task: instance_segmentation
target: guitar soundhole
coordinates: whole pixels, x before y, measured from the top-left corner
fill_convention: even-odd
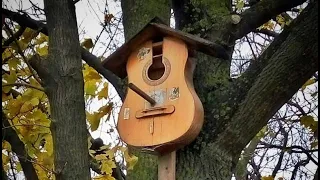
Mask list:
[[[152,54],[153,58],[152,59],[152,63],[150,67],[148,68],[148,72],[147,72],[149,79],[153,80],[157,80],[161,78],[164,74],[165,70],[165,66],[162,61],[163,52],[162,49],[163,39],[156,39],[153,41],[152,50]]]

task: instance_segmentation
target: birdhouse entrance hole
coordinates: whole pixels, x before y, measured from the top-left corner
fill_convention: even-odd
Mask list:
[[[164,74],[165,70],[165,65],[164,65],[162,60],[163,54],[163,38],[156,38],[158,39],[154,39],[152,45],[152,64],[149,68],[147,73],[150,80],[157,80],[161,78]]]

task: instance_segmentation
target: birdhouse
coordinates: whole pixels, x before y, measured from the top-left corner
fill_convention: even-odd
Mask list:
[[[193,72],[195,65],[194,59],[192,57],[193,51],[197,50],[210,55],[226,59],[229,57],[222,47],[214,43],[187,33],[173,29],[162,23],[157,17],[148,23],[142,30],[102,62],[103,66],[108,69],[121,78],[128,77],[128,87],[125,99],[121,108],[118,118],[117,128],[121,139],[129,145],[162,154],[177,150],[193,141],[199,133],[203,124],[204,114],[202,104],[195,91],[193,85]]]

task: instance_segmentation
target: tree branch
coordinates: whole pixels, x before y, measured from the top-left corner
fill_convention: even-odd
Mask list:
[[[260,30],[256,29],[252,31],[256,33],[260,33],[273,37],[277,37],[279,34],[273,31],[271,31],[266,29],[262,29]]]
[[[23,52],[17,40],[17,39],[14,38],[14,41],[16,43],[18,52],[21,56],[25,63],[29,69],[31,73],[35,79],[40,85],[41,83],[41,81],[30,65]],[[12,31],[6,23],[4,24],[7,29],[9,32],[12,38],[13,37],[15,36],[14,35]]]
[[[314,164],[318,165],[318,163],[310,154],[310,152],[317,152],[318,150],[319,149],[310,150],[306,150],[306,149],[302,147],[297,145],[289,146],[290,147],[281,146],[270,144],[264,142],[260,142],[262,143],[260,144],[265,146],[262,148],[275,148],[288,151],[292,153],[302,153],[306,154],[306,155]],[[299,149],[302,151],[293,150],[295,149]],[[259,146],[258,149],[260,148]]]
[[[81,56],[82,58],[87,64],[93,68],[104,77],[113,85],[121,99],[124,100],[125,93],[123,91],[120,85],[120,79],[111,72],[103,67],[100,60],[94,55],[85,49],[81,47]],[[2,14],[6,15],[6,17],[20,24],[20,26],[25,26],[43,33],[43,34],[48,35],[48,31],[46,25],[41,22],[38,21],[21,14],[2,8]]]
[[[286,151],[281,151],[279,157],[278,161],[272,173],[272,177],[274,177],[275,179],[276,174],[277,174],[281,167],[285,152]],[[284,135],[284,139],[283,146],[281,147],[285,148],[287,146],[288,140],[288,134],[284,129],[281,124],[282,123],[278,123],[280,124],[280,131],[282,131],[282,134]]]
[[[280,0],[282,1],[276,0],[263,0],[265,1],[260,1],[247,10],[242,13],[241,16],[242,18],[239,24],[235,25],[235,27],[234,31],[230,34],[232,38],[230,39],[234,40],[242,38],[245,35],[254,30],[271,19],[273,17],[281,13],[299,5],[305,2],[307,0]]]
[[[7,39],[3,44],[1,49],[1,53],[3,53],[8,46],[13,42],[14,42],[15,39],[19,39],[19,38],[23,33],[25,31],[26,27],[22,26],[23,27],[20,27],[18,31],[12,36]]]
[[[10,125],[6,116],[2,110],[2,133],[3,139],[7,141],[11,144],[13,152],[17,155],[23,171],[25,176],[27,180],[38,180],[38,177],[36,172],[34,168],[32,162],[31,164],[32,159],[27,153],[23,142],[21,141],[16,132],[12,127],[3,129],[5,127],[9,127]]]
[[[298,170],[300,166],[304,166],[308,164],[310,160],[311,159],[306,158],[308,159],[300,161],[294,166],[294,169],[292,173],[291,180],[297,179],[295,178]]]
[[[33,85],[25,83],[12,83],[8,84],[2,84],[2,87],[11,86],[17,86],[18,87],[23,86],[35,89],[41,91],[45,92],[44,91],[44,89],[42,88],[37,87]]]
[[[226,127],[225,131],[219,137],[217,142],[227,149],[234,153],[240,152],[254,136],[267,122],[281,106],[291,98],[298,90],[318,69],[318,14],[318,1],[309,4],[307,8],[299,15],[297,19],[290,24],[289,29],[280,34],[263,54],[258,58],[257,62],[252,62],[248,70],[235,82],[236,88],[237,96],[239,100],[239,107],[230,122]]]

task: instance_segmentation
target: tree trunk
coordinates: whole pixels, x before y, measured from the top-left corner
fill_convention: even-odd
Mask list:
[[[269,47],[262,56],[255,61],[241,79],[230,79],[230,70],[231,60],[223,60],[197,53],[197,65],[194,76],[195,89],[203,104],[205,113],[205,121],[202,129],[196,140],[186,147],[177,151],[176,178],[181,179],[200,180],[230,179],[235,170],[241,151],[266,123],[271,116],[288,100],[317,69],[318,58],[317,51],[317,40],[304,35],[318,32],[316,24],[311,22],[318,22],[316,15],[318,2],[313,2],[286,30]],[[244,36],[246,32],[252,31],[279,13],[298,5],[304,1],[283,1],[279,4],[275,0],[261,1],[245,13],[239,25],[232,25],[230,15],[231,5],[229,0],[221,1],[195,1],[182,0],[173,1],[172,5],[175,16],[176,27],[180,29],[223,45],[231,57],[235,39]],[[128,179],[138,179],[144,175],[148,176],[147,180],[156,179],[156,168],[143,168],[150,160],[150,156],[139,155],[138,164],[134,171],[129,173]],[[146,4],[135,4],[140,6],[132,9],[123,9],[125,21],[134,24],[142,21],[127,15],[134,12],[136,17],[144,13],[145,9],[158,7],[153,3]],[[136,29],[124,22],[124,29],[130,29],[130,34],[124,37],[130,37],[141,29]],[[261,12],[267,16],[253,20],[254,15]],[[238,117],[251,111],[255,116]],[[122,1],[122,7],[129,6],[127,1]],[[265,108],[260,111],[255,111],[255,108]],[[249,104],[243,105],[246,101],[253,102]],[[260,92],[260,95],[255,95],[255,92]],[[152,162],[157,162],[154,156]],[[268,87],[267,93],[263,90]],[[303,19],[309,19],[305,23]],[[156,14],[162,17],[163,14]],[[266,2],[269,6],[264,6]],[[306,41],[301,41],[302,37]],[[293,73],[290,69],[294,69]]]
[[[39,61],[40,66],[37,68],[39,75],[43,81],[43,85],[49,98],[51,114],[51,130],[53,138],[54,150],[54,156],[55,176],[57,180],[86,180],[90,179],[87,137],[84,96],[84,85],[82,71],[82,64],[80,51],[74,2],[71,0],[45,0],[44,2],[49,34],[49,53],[47,59]]]

